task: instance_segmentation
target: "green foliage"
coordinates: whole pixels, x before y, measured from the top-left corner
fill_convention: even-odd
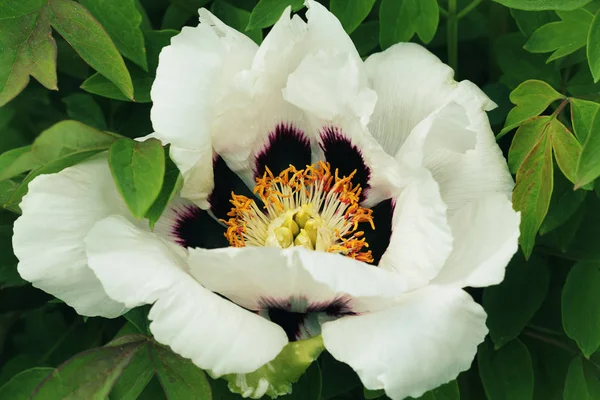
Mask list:
[[[383,50],[395,43],[409,41],[415,33],[425,43],[429,43],[433,38],[437,29],[439,18],[439,9],[436,0],[382,0],[380,8],[380,29],[379,42]]]
[[[252,10],[246,30],[258,29],[268,27],[274,24],[281,16],[283,12],[289,5],[293,11],[297,11],[303,7],[303,0],[260,0],[254,9]]]
[[[596,371],[583,360],[580,358],[574,358],[569,367],[564,393],[564,400],[591,400],[600,398],[600,380],[598,379]]]
[[[593,0],[517,0],[493,0],[511,8],[523,10],[564,10],[569,11],[578,9],[591,2]]]

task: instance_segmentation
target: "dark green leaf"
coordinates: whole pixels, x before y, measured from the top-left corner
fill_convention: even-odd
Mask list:
[[[11,150],[10,150],[0,155],[0,181],[12,178],[22,173],[26,172],[39,166],[39,163],[31,152],[31,146],[25,146]]]
[[[554,52],[548,59],[549,62],[570,54],[585,46],[588,38],[588,31],[592,22],[593,16],[589,11],[582,9],[571,11],[559,11],[558,14],[562,20],[558,22],[552,22],[542,26],[533,33],[523,48],[533,53],[541,53]]]
[[[132,325],[134,325],[139,332],[137,333],[145,334],[149,333],[148,324],[149,326],[148,316],[149,306],[141,306],[133,309],[123,315]]]
[[[261,0],[252,11],[246,30],[251,30],[269,27],[273,25],[278,21],[286,7],[291,6],[292,11],[299,11],[304,5],[304,0]]]
[[[570,99],[571,111],[571,122],[575,133],[580,142],[584,143],[589,136],[594,118],[600,108],[600,104],[594,102],[573,98]]]
[[[229,387],[232,392],[239,393],[248,393],[251,397],[259,388],[259,382],[267,381],[268,387],[265,394],[263,386],[260,392],[272,397],[288,394],[292,391],[292,384],[298,380],[306,370],[319,355],[324,348],[321,336],[317,336],[312,338],[288,343],[276,358],[252,373],[241,375],[236,374],[226,375],[224,377],[229,383]],[[240,384],[242,377],[245,384],[242,388]]]
[[[534,11],[538,10],[564,10],[568,11],[577,9],[582,7],[592,0],[493,0],[508,7],[523,10],[530,10]]]
[[[228,25],[241,32],[244,32],[250,20],[250,12],[240,8],[234,7],[225,0],[215,0],[211,7],[211,11],[221,20]],[[261,29],[253,29],[245,32],[246,35],[259,44],[262,42],[263,37]]]
[[[487,341],[480,345],[477,359],[481,378],[488,400],[528,400],[532,399],[534,386],[534,382],[532,362],[527,347],[518,340],[514,340],[498,350],[494,350],[490,342]]]
[[[536,80],[529,80],[519,85],[510,95],[511,102],[516,105],[508,114],[504,127],[498,136],[499,138],[529,119],[539,115],[553,102],[560,99],[564,99],[564,96],[554,90],[550,85],[545,82]]]
[[[533,147],[525,159],[517,172],[516,183],[513,194],[513,206],[515,210],[522,212],[520,229],[521,233],[519,241],[527,259],[530,255],[533,249],[537,232],[547,213],[553,189],[553,168],[551,140],[544,134]]]
[[[368,21],[361,24],[350,36],[357,49],[357,50],[362,57],[365,57],[371,53],[378,46],[379,42],[379,21]]]
[[[120,139],[111,146],[109,152],[109,163],[112,174],[118,189],[132,214],[137,218],[143,218],[160,193],[163,182],[165,169],[165,161],[164,150],[161,143],[156,139],[150,139],[140,142],[129,139]]]
[[[317,362],[313,362],[307,370],[293,386],[291,394],[279,397],[281,400],[304,400],[308,399],[321,400],[322,384],[322,378],[319,366]]]
[[[15,97],[28,84],[30,75],[34,77],[48,89],[57,90],[56,61],[57,52],[55,42],[51,35],[48,8],[42,8],[44,2],[37,0],[3,0],[0,6],[0,56],[0,107]]]
[[[192,13],[189,11],[174,4],[171,4],[167,9],[164,15],[163,20],[161,25],[161,29],[169,29],[180,30],[190,18],[194,16],[196,12]]]
[[[12,242],[13,230],[11,225],[0,225],[0,287],[21,286],[28,283],[22,279],[17,271],[17,259],[14,255],[12,249]],[[0,183],[0,190],[2,190],[2,186]]]
[[[573,185],[560,173],[555,172],[554,181],[554,188],[550,204],[548,213],[541,226],[539,231],[540,235],[544,235],[554,230],[570,220],[580,207],[586,196],[586,192],[582,190],[573,191]]]
[[[115,84],[127,98],[133,98],[133,87],[130,75],[119,52],[104,29],[82,5],[70,0],[53,0],[48,4],[51,11],[51,23],[53,28],[58,31],[61,35],[78,53],[84,61]]]
[[[594,83],[597,83],[600,79],[600,11],[594,17],[590,27],[587,39],[587,57],[590,69],[592,73],[594,79]]]
[[[365,399],[368,400],[377,399],[382,397],[385,395],[385,391],[383,389],[377,390],[371,390],[364,388],[363,393]]]
[[[497,349],[519,336],[522,330],[540,307],[546,296],[549,280],[549,276],[547,267],[543,260],[538,257],[534,256],[527,261],[518,253],[511,261],[507,269],[504,281],[499,285],[485,288],[483,298],[483,305],[488,315],[487,324],[490,331],[490,336]]]
[[[124,370],[110,393],[110,400],[136,400],[146,387],[150,381],[154,374],[154,367],[149,352],[149,344],[143,344],[135,354]]]
[[[108,130],[103,112],[92,96],[82,93],[76,93],[61,99],[65,104],[67,109],[66,111],[69,118],[79,121],[99,130]]]
[[[550,11],[528,11],[512,9],[510,11],[518,26],[521,32],[527,37],[531,36],[533,32],[542,26],[558,19],[555,13]]]
[[[112,346],[94,349],[78,354],[54,370],[38,387],[32,396],[32,400],[60,399],[69,397],[82,399],[97,400],[105,399],[124,369],[141,346],[141,342],[136,342],[117,346]]]
[[[584,144],[578,164],[577,169],[577,186],[582,186],[596,179],[600,174],[600,113],[596,113],[593,120],[588,136]]]
[[[600,398],[600,381],[597,370],[596,370],[579,357],[574,358],[569,367],[565,384],[563,400],[595,400]]]
[[[563,290],[562,303],[562,313],[564,329],[568,336],[575,340],[585,356],[588,357],[600,347],[600,301],[598,297],[600,294],[600,264],[597,262],[582,262],[576,264],[569,273]]]
[[[150,347],[150,355],[155,367],[156,374],[168,399],[212,399],[211,389],[204,372],[196,366],[190,360],[185,359],[158,344]]]
[[[415,33],[424,43],[428,43],[432,40],[436,33],[439,20],[439,7],[436,0],[382,0],[379,13],[380,19],[380,35],[379,40],[382,50],[396,43],[409,41]]]
[[[165,168],[165,173],[161,190],[158,196],[146,214],[146,218],[147,218],[151,227],[153,227],[156,222],[160,217],[169,203],[178,191],[180,190],[183,183],[183,179],[177,167],[171,159],[165,156],[166,157]]]
[[[323,352],[319,359],[321,365],[322,383],[322,391],[321,396],[322,400],[329,400],[337,397],[342,394],[350,391],[355,388],[362,386],[359,378],[354,370],[346,364],[336,360],[327,352]]]
[[[375,0],[331,0],[330,7],[331,11],[340,21],[345,30],[348,34],[352,33],[368,15],[373,7]]]
[[[574,96],[581,96],[596,102],[600,101],[600,83],[593,83],[593,78],[588,66],[579,69],[569,80],[567,84],[567,92]]]
[[[95,17],[106,30],[122,55],[135,63],[143,69],[147,71],[148,69],[144,39],[140,26],[142,20],[142,16],[137,8],[135,0],[80,0],[80,3],[88,9],[91,14]]]
[[[425,394],[416,400],[460,400],[460,394],[459,387],[457,381],[452,381],[437,388],[425,393]]]
[[[55,370],[52,368],[39,367],[26,370],[21,372],[16,375],[9,381],[0,388],[0,399],[13,400],[29,400],[34,390],[40,383],[43,380]]]
[[[191,15],[197,15],[199,9],[211,1],[209,0],[171,0],[170,2],[175,5],[183,9],[188,11]]]

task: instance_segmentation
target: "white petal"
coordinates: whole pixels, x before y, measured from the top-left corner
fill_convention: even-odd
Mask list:
[[[129,214],[117,191],[108,167],[105,154],[77,165],[67,168],[56,174],[42,175],[34,179],[29,185],[29,189],[21,204],[22,214],[14,224],[13,246],[15,255],[19,258],[18,270],[23,279],[30,281],[36,287],[43,290],[64,301],[82,315],[92,316],[117,317],[127,310],[124,305],[108,297],[101,284],[93,273],[88,267],[83,238],[97,221],[113,213],[125,215]]]
[[[213,151],[212,147],[206,147],[200,150],[192,150],[172,145],[170,146],[170,157],[179,169],[183,179],[183,185],[180,192],[181,196],[192,201],[200,207],[204,209],[209,209],[208,197],[214,188],[213,157]]]
[[[451,100],[463,99],[470,102],[478,109],[491,109],[495,105],[484,94],[468,81],[458,83],[453,80],[453,70],[441,62],[437,57],[421,46],[413,43],[399,43],[380,53],[372,55],[365,62],[372,88],[377,94],[379,99],[369,126],[373,135],[391,155],[395,155],[413,128],[427,116]]]
[[[283,329],[267,320],[236,305],[207,290],[187,275],[162,295],[152,308],[149,315],[150,329],[157,341],[170,346],[176,352],[190,359],[201,368],[208,370],[215,376],[233,373],[250,373],[276,357],[288,341]]]
[[[216,375],[251,372],[274,358],[287,342],[287,336],[280,327],[221,298],[203,287],[186,272],[182,249],[167,243],[153,233],[143,229],[120,217],[109,217],[96,224],[86,239],[88,256],[91,267],[99,278],[110,296],[132,307],[155,302],[148,317],[153,321],[149,327],[159,342],[172,347],[175,352],[190,359],[201,368],[211,370]]]
[[[503,194],[496,194],[470,203],[455,213],[449,220],[454,238],[454,248],[445,266],[433,282],[439,284],[453,285],[459,287],[479,287],[499,284],[503,279],[506,266],[518,248],[519,227],[520,219],[519,214],[513,210],[511,202]]]
[[[433,179],[428,171],[422,168],[418,178],[407,186],[395,201],[390,243],[379,264],[380,267],[397,272],[404,279],[411,288],[422,286],[435,277],[442,268],[452,249],[452,233],[446,215],[446,207],[440,196],[438,185]]]
[[[191,274],[206,287],[227,297],[239,304],[250,309],[261,309],[261,301],[269,299],[305,298],[311,303],[328,302],[339,298],[350,299],[352,311],[359,312],[380,307],[383,299],[398,296],[404,289],[404,283],[394,274],[364,263],[336,254],[308,250],[300,247],[295,247],[284,250],[266,247],[245,247],[247,248],[199,249],[190,249],[189,261]]]
[[[485,321],[486,315],[482,308],[461,290],[432,286],[403,295],[395,306],[378,312],[346,317],[323,324],[322,331],[325,347],[337,359],[348,364],[356,371],[367,389],[385,389],[386,394],[394,400],[400,400],[410,396],[417,398],[427,391],[456,378],[460,372],[468,369],[476,353],[478,344],[482,342],[487,332]]]

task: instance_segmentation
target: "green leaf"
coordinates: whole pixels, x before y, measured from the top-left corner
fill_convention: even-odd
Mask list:
[[[129,363],[125,368],[110,393],[110,400],[136,400],[146,387],[150,381],[154,374],[154,366],[149,351],[150,344],[143,344],[135,354]]]
[[[103,111],[91,95],[80,93],[75,93],[62,99],[66,106],[66,111],[69,118],[79,121],[99,130],[107,130],[107,127]]]
[[[517,339],[504,346],[500,349],[495,351],[489,341],[486,341],[480,345],[477,359],[481,378],[488,400],[528,400],[532,399],[534,387],[534,382],[532,361],[526,346]]]
[[[371,390],[364,388],[363,391],[364,398],[367,400],[377,399],[382,397],[385,395],[385,391],[383,389],[375,390]]]
[[[256,7],[252,10],[246,30],[248,31],[256,29],[265,28],[274,25],[279,19],[286,8],[286,7],[291,6],[293,11],[297,11],[304,7],[304,0],[260,0]]]
[[[0,155],[0,182],[9,179],[35,168],[39,167],[39,163],[31,152],[31,145],[10,150]]]
[[[0,388],[0,399],[13,400],[29,400],[34,390],[47,376],[53,372],[53,368],[38,367],[23,371],[12,377],[10,381],[9,381]]]
[[[67,397],[74,398],[97,400],[105,399],[118,378],[143,343],[135,342],[122,345],[97,348],[78,354],[54,370],[37,388],[30,399],[35,400],[62,399]]]
[[[318,362],[313,362],[306,371],[300,378],[297,383],[293,384],[293,389],[291,394],[279,397],[282,400],[304,400],[308,399],[321,400],[322,384],[322,378],[320,368]]]
[[[562,301],[562,316],[564,329],[568,336],[574,340],[587,358],[600,347],[600,300],[598,297],[600,294],[600,263],[596,262],[581,262],[576,264],[569,273],[563,290]]]
[[[43,164],[78,153],[93,151],[97,152],[108,149],[118,138],[112,134],[107,133],[94,129],[77,121],[67,120],[58,123],[41,133],[39,137],[35,140],[32,146],[32,152],[38,161]]]
[[[163,182],[165,167],[165,155],[160,141],[156,139],[150,139],[140,142],[129,139],[120,139],[111,146],[109,152],[109,163],[112,174],[118,189],[132,214],[137,218],[143,218],[160,193]]]
[[[53,0],[48,4],[51,11],[51,23],[53,28],[58,31],[65,40],[74,48],[84,61],[115,84],[127,98],[133,98],[133,87],[131,78],[122,58],[117,49],[104,29],[91,15],[84,6],[70,0]]]
[[[550,11],[528,11],[512,9],[510,11],[518,26],[520,31],[527,37],[531,36],[533,32],[542,26],[558,19],[555,13]]]
[[[585,143],[590,133],[593,121],[600,107],[600,104],[594,102],[573,98],[570,99],[571,117],[571,122],[575,133],[580,142]]]
[[[559,22],[552,22],[542,26],[534,32],[526,43],[524,47],[527,51],[534,53],[542,53],[553,52],[546,62],[549,62],[568,55],[585,46],[588,38],[588,32],[594,15],[584,9],[571,11],[559,11],[558,14],[561,19]]]
[[[460,393],[458,384],[456,380],[454,380],[443,385],[426,393],[416,400],[460,400]]]
[[[148,72],[143,71],[142,69],[134,65],[130,66],[131,75],[134,89],[135,101],[139,103],[148,103],[151,101],[150,94],[151,87],[154,81],[157,67],[159,54],[163,47],[169,44],[171,38],[179,32],[173,30],[163,30],[145,32],[146,44],[148,59]],[[131,100],[124,96],[118,88],[111,82],[103,76],[99,74],[94,74],[81,85],[82,89],[90,93],[113,99],[126,101]]]
[[[600,158],[598,157],[600,154],[600,113],[596,113],[593,120],[588,136],[584,144],[578,164],[577,171],[577,186],[579,187],[591,182],[599,176],[600,176]]]
[[[215,0],[211,7],[211,12],[225,23],[230,26],[243,33],[248,25],[250,18],[250,12],[233,6],[224,0]],[[253,29],[245,32],[245,34],[258,44],[261,44],[263,38],[262,29]]]
[[[270,397],[274,397],[292,393],[292,383],[296,382],[319,355],[324,348],[321,336],[317,336],[312,338],[288,343],[276,358],[252,373],[246,374],[235,374],[225,375],[223,378],[229,382],[229,389],[233,392],[252,397],[253,393],[263,393]],[[268,387],[265,393],[263,385],[264,381],[268,382]],[[245,382],[242,388],[241,382]]]
[[[0,56],[0,108],[22,91],[28,83],[31,75],[47,88],[53,90],[58,90],[57,84],[56,65],[57,50],[55,42],[51,35],[49,12],[46,8],[41,9],[43,3],[38,0],[3,0],[0,6]]]
[[[547,213],[553,189],[553,168],[551,140],[543,134],[524,160],[517,173],[516,184],[513,194],[513,206],[515,210],[522,212],[520,229],[521,233],[519,240],[526,258],[531,255],[538,230]]]
[[[153,362],[157,376],[164,391],[168,399],[211,399],[212,395],[210,385],[204,372],[196,366],[190,360],[183,358],[160,345],[153,345],[150,349],[150,356]]]
[[[517,127],[529,119],[537,116],[547,109],[550,104],[557,100],[566,98],[554,90],[550,85],[545,82],[537,80],[528,80],[519,85],[516,89],[511,92],[510,97],[511,102],[516,105],[508,114],[504,127],[497,137],[498,139],[511,130]]]
[[[543,260],[535,255],[527,261],[518,253],[511,261],[507,268],[504,281],[499,285],[485,288],[483,296],[483,306],[489,316],[486,323],[490,331],[490,336],[496,348],[500,348],[512,340],[518,337],[523,329],[540,307],[546,297],[549,281],[549,275],[547,267]]]
[[[598,377],[598,373],[587,363],[579,357],[575,357],[572,361],[569,367],[565,384],[563,400],[594,400],[600,398],[600,380]]]
[[[508,156],[508,164],[510,171],[514,174],[516,174],[525,159],[537,142],[543,137],[547,136],[547,132],[549,128],[552,117],[550,116],[542,116],[529,119],[519,127],[511,143]]]
[[[165,171],[162,188],[158,196],[146,214],[148,220],[151,228],[153,228],[155,223],[156,223],[164,211],[166,207],[183,185],[183,179],[177,167],[169,157],[166,156]]]
[[[592,73],[594,79],[594,83],[597,83],[600,79],[600,11],[594,17],[589,30],[587,40],[587,57],[590,69]]]
[[[146,71],[148,70],[144,41],[144,37],[140,28],[142,20],[142,16],[137,8],[135,0],[80,0],[81,4],[88,9],[91,14],[95,17],[106,30],[112,39],[115,45],[122,55],[132,61]]]
[[[562,10],[569,11],[578,9],[591,2],[591,0],[493,0],[508,7],[523,10],[537,11],[542,10]]]
[[[0,225],[0,288],[20,286],[27,284],[28,282],[22,279],[17,270],[17,265],[18,261],[12,250],[12,243],[13,229],[11,225]],[[0,190],[4,189],[2,183],[0,184]]]
[[[361,57],[366,57],[375,49],[376,49],[379,43],[379,21],[368,21],[361,24],[350,36]]]
[[[380,33],[379,40],[382,50],[396,43],[409,41],[416,32],[423,43],[428,43],[432,40],[436,33],[439,20],[439,7],[436,0],[382,0],[379,11],[380,23]]]
[[[332,0],[330,4],[330,10],[340,21],[345,30],[348,34],[352,33],[368,15],[373,7],[375,0]]]
[[[194,14],[185,9],[178,6],[172,3],[167,9],[164,14],[161,26],[161,29],[169,29],[180,30],[185,24]]]
[[[577,176],[577,164],[580,158],[582,150],[581,144],[579,142],[575,137],[558,119],[553,119],[550,123],[549,133],[551,137],[555,158],[560,169],[563,173],[571,182],[575,183],[578,181]]]
[[[327,400],[335,398],[339,395],[346,393],[362,385],[358,376],[352,368],[346,364],[336,360],[327,352],[323,352],[319,358],[320,366],[321,364],[322,384],[322,389],[321,396],[322,400]]]
[[[567,92],[574,96],[583,97],[596,102],[600,101],[600,83],[592,83],[593,79],[591,72],[588,67],[582,67],[568,80],[567,87]]]
[[[149,333],[148,324],[149,326],[148,316],[149,306],[141,306],[133,309],[123,315],[132,325],[134,325],[141,334],[145,334]]]
[[[565,224],[577,211],[585,199],[586,192],[582,190],[573,191],[573,185],[560,173],[555,172],[554,181],[554,188],[550,203],[549,210],[539,230],[540,235],[544,235]]]

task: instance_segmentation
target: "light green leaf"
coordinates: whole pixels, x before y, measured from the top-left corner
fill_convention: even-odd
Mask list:
[[[183,185],[183,179],[177,167],[169,157],[166,157],[165,168],[165,173],[161,190],[158,196],[146,214],[146,218],[148,219],[151,229],[164,211],[166,207]]]
[[[571,117],[571,122],[575,133],[580,142],[584,143],[589,136],[594,118],[600,108],[600,104],[594,102],[573,98],[570,99]]]
[[[0,181],[0,208],[4,208],[14,212],[19,213],[20,211],[15,208],[8,208],[4,206],[10,199],[14,192],[19,186],[17,183],[10,180]],[[10,235],[12,238],[12,233]]]
[[[594,83],[597,83],[600,79],[600,11],[594,17],[589,30],[587,40],[587,57],[590,69],[592,73],[594,79]]]
[[[78,354],[52,372],[36,389],[31,399],[36,400],[61,399],[67,398],[97,400],[106,399],[113,386],[124,369],[141,346],[141,341],[122,345],[111,346],[94,349]]]
[[[149,103],[151,100],[150,95],[150,91],[155,78],[156,70],[158,63],[158,56],[163,47],[169,44],[171,38],[179,32],[173,30],[163,30],[145,32],[146,44],[148,59],[148,73],[136,66],[131,65],[130,68],[134,89],[135,101],[139,103]],[[116,86],[102,75],[98,74],[94,74],[81,85],[82,89],[90,93],[113,99],[127,101],[132,99],[126,98]]]
[[[531,400],[533,395],[534,381],[532,362],[530,355],[526,346],[517,339],[504,346],[500,349],[495,351],[489,341],[486,341],[480,345],[477,359],[481,378],[488,400]]]
[[[534,246],[536,235],[547,213],[553,189],[553,168],[551,140],[543,134],[525,158],[517,173],[516,184],[513,194],[513,206],[516,211],[521,211],[521,221],[520,228],[521,234],[519,240],[526,258],[530,256]]]
[[[493,0],[508,7],[523,10],[537,11],[542,10],[562,10],[569,11],[578,9],[591,2],[591,0]]]
[[[508,156],[508,163],[510,171],[515,175],[531,150],[540,139],[542,136],[546,136],[552,119],[552,116],[541,116],[529,119],[519,127],[511,143]]]
[[[379,40],[382,50],[396,43],[409,41],[415,33],[425,43],[429,43],[433,38],[437,30],[439,19],[439,7],[436,0],[383,0],[379,9],[380,25],[380,33]]]
[[[81,4],[88,9],[91,14],[95,17],[106,30],[112,39],[115,45],[122,55],[135,63],[147,72],[148,68],[144,41],[144,37],[140,28],[142,20],[142,16],[137,8],[135,0],[80,0]]]
[[[539,230],[540,235],[544,235],[565,224],[577,211],[586,197],[586,191],[580,190],[575,191],[572,184],[560,173],[555,172],[554,181],[554,188],[548,212]]]
[[[48,89],[57,90],[56,59],[57,55],[56,44],[51,35],[49,12],[46,8],[42,8],[42,1],[3,0],[0,6],[0,55],[0,108],[22,91],[28,83],[30,74]]]
[[[564,400],[595,400],[600,398],[600,381],[596,370],[579,357],[575,357],[569,366],[564,389]]]
[[[535,255],[527,261],[518,253],[511,261],[507,268],[505,278],[501,284],[485,288],[483,296],[483,306],[489,316],[486,323],[490,331],[490,336],[496,348],[500,348],[512,340],[518,337],[522,330],[541,306],[546,296],[548,290],[549,278],[548,268],[543,260]]]
[[[244,393],[250,396],[259,389],[259,381],[268,382],[268,387],[265,394],[270,397],[274,397],[291,393],[292,389],[292,384],[297,381],[311,364],[317,358],[324,348],[321,335],[312,338],[288,343],[276,358],[254,372],[247,374],[237,374],[225,375],[224,377],[229,383],[229,387],[232,392],[239,393]]]
[[[549,135],[550,133],[556,161],[560,169],[567,178],[573,183],[577,182],[577,164],[582,152],[582,146],[572,133],[557,119],[553,119],[550,123]]]
[[[215,0],[211,7],[211,12],[225,23],[230,26],[239,31],[244,32],[250,20],[250,12],[240,8],[235,7],[224,0]],[[263,38],[262,29],[253,29],[245,32],[245,34],[255,42],[259,44],[261,43]]]
[[[156,374],[165,393],[168,399],[211,399],[212,395],[211,388],[204,372],[195,365],[188,359],[183,358],[160,345],[153,345],[150,349],[150,356],[155,368]]]
[[[425,393],[425,394],[416,400],[460,400],[460,393],[458,384],[456,380],[454,380]]]
[[[539,115],[553,102],[560,99],[564,99],[565,97],[553,89],[550,85],[545,82],[537,80],[529,80],[520,84],[516,89],[511,92],[510,97],[511,102],[516,105],[508,114],[504,127],[497,137],[498,139],[508,132],[529,119]]]
[[[36,158],[42,164],[77,153],[93,151],[99,152],[108,149],[118,138],[114,135],[100,131],[76,121],[66,120],[58,123],[41,133],[32,145],[32,152]]]
[[[93,97],[87,94],[81,93],[74,93],[62,99],[66,106],[66,111],[69,118],[79,121],[99,130],[107,130],[107,127],[103,111]]]
[[[43,380],[55,370],[53,368],[37,367],[20,372],[14,376],[5,384],[0,389],[0,399],[13,400],[29,400],[34,390],[40,383]]]
[[[330,4],[330,10],[340,21],[345,30],[348,34],[352,33],[368,15],[373,7],[375,0],[332,0]]]
[[[109,148],[109,163],[112,174],[118,189],[132,214],[137,218],[143,218],[160,193],[164,178],[165,166],[164,150],[161,143],[156,139],[150,139],[140,142],[125,138],[117,141]]]
[[[562,297],[562,314],[563,326],[568,336],[574,340],[587,358],[600,347],[600,262],[579,262],[570,271],[564,286]]]
[[[150,344],[145,343],[138,349],[129,363],[122,372],[120,376],[110,393],[110,400],[137,400],[150,381],[154,374],[154,366],[149,351]]]
[[[291,6],[293,11],[299,11],[304,5],[304,0],[261,0],[252,11],[246,30],[250,31],[256,29],[265,28],[273,25],[278,21],[286,7]]]
[[[578,164],[577,171],[577,188],[595,180],[600,174],[600,113],[596,113],[589,132],[590,132],[584,144]]]
[[[31,146],[26,146],[14,149],[13,149],[1,154],[0,155],[0,181],[10,179],[25,172],[29,171],[40,166],[39,162],[31,152]]]
[[[133,98],[133,86],[131,78],[123,60],[117,49],[104,29],[91,15],[84,6],[70,0],[52,0],[49,4],[51,24],[90,66],[114,83],[127,98]]]
[[[527,11],[514,9],[510,9],[511,14],[515,20],[519,29],[524,35],[528,37],[532,35],[534,31],[544,25],[557,20],[558,18],[554,12],[548,11]]]
[[[561,19],[559,22],[552,22],[542,26],[533,33],[523,48],[533,53],[540,53],[555,52],[546,60],[549,62],[568,55],[585,46],[588,38],[588,32],[594,15],[584,9],[571,11],[559,11],[558,14]]]

